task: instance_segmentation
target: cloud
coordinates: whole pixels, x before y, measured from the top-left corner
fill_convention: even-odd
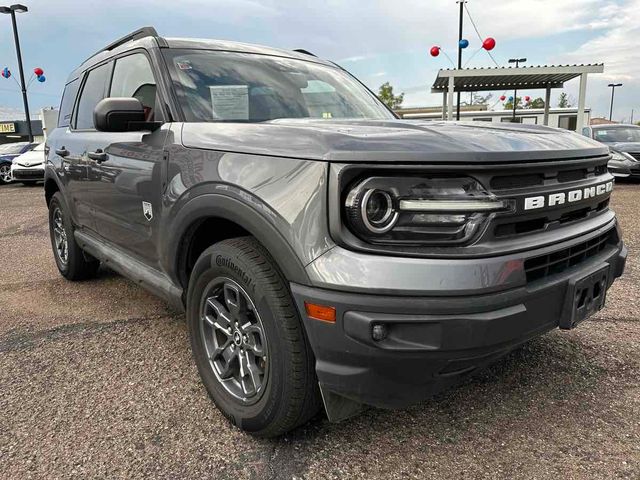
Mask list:
[[[357,62],[365,60],[372,57],[370,56],[372,55],[358,55],[350,57],[349,57],[337,60],[337,63],[350,63]]]

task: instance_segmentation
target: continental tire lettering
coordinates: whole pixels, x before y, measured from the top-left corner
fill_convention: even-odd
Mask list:
[[[221,255],[217,255],[215,261],[216,265],[220,267],[224,267],[229,269],[238,275],[245,284],[255,291],[255,287],[253,282],[251,278],[238,266],[232,261],[228,258],[224,257]]]

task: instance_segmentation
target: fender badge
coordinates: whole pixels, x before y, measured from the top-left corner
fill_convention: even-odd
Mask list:
[[[151,203],[143,201],[142,203],[143,209],[143,214],[145,218],[149,221],[151,221],[153,217],[153,214],[152,207]]]

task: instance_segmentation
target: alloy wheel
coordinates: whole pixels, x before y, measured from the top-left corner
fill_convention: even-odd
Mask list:
[[[0,165],[0,178],[3,182],[7,183],[11,182],[12,178],[11,177],[11,169],[10,165],[4,164],[5,165]]]
[[[218,380],[228,393],[244,404],[252,404],[258,401],[265,388],[268,376],[268,354],[266,337],[260,316],[251,298],[239,284],[230,278],[218,277],[210,283],[203,296],[200,319],[200,329],[210,366]]]
[[[63,222],[62,213],[58,207],[56,207],[53,213],[53,221],[54,239],[57,256],[62,263],[66,265],[68,260],[68,242],[66,233]]]

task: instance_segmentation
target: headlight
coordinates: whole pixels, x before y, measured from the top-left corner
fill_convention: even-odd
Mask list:
[[[621,161],[622,162],[632,160],[630,161],[635,161],[635,160],[632,156],[627,154],[623,152],[619,152],[614,150],[611,150],[611,154],[612,156],[611,160],[617,161]]]
[[[431,176],[429,177],[370,177],[356,182],[346,195],[344,204],[346,222],[352,232],[365,241],[378,244],[431,245],[458,245],[468,243],[479,233],[489,217],[499,212],[512,211],[515,205],[511,200],[501,200],[486,191],[475,179],[468,177],[455,177]]]

